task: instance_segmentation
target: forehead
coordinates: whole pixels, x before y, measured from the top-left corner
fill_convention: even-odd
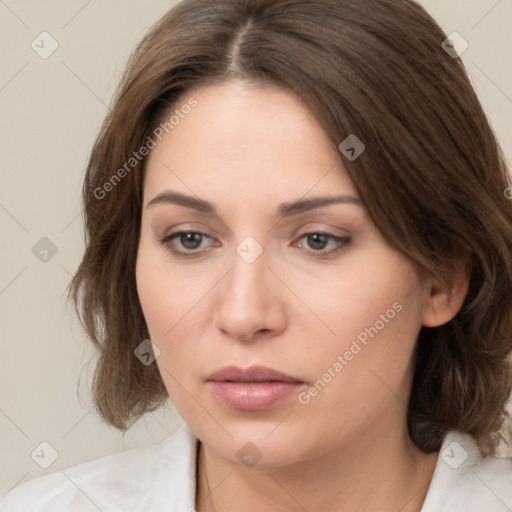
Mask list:
[[[145,203],[166,188],[213,199],[223,197],[235,203],[281,202],[302,197],[307,194],[318,195],[331,192],[358,195],[344,167],[336,146],[304,103],[294,93],[275,87],[250,85],[240,80],[189,91],[180,98],[169,113],[168,118],[178,111],[179,121],[162,133],[162,138],[151,152],[147,161],[145,185]],[[193,108],[180,110],[192,98],[197,102]]]

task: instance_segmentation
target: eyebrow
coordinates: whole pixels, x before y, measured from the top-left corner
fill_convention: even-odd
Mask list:
[[[322,207],[334,204],[350,204],[362,206],[362,201],[359,197],[348,195],[343,195],[339,196],[331,196],[317,197],[305,200],[299,200],[294,202],[284,203],[280,204],[277,211],[277,218],[281,219]],[[167,190],[154,197],[145,207],[148,208],[157,204],[174,204],[194,209],[202,213],[219,217],[215,207],[208,201],[191,196],[176,192]]]

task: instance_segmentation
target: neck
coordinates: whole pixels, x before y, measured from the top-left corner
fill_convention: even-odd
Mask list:
[[[380,429],[368,429],[365,433],[318,457],[298,461],[291,465],[265,468],[249,468],[231,463],[219,457],[205,445],[200,444],[197,467],[196,508],[197,512],[232,512],[237,511],[254,512],[266,509],[277,511],[332,510],[339,512],[377,510],[381,511],[420,512],[434,471],[439,452],[426,454],[415,446],[406,431],[395,431],[384,428],[380,424]]]

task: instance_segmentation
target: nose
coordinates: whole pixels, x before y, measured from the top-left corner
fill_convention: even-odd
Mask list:
[[[231,270],[217,287],[216,304],[214,323],[220,330],[237,340],[246,342],[258,339],[274,337],[285,329],[286,321],[285,307],[283,301],[283,285],[276,276],[267,266],[269,262],[266,250],[261,255],[249,264],[236,251],[233,257]]]

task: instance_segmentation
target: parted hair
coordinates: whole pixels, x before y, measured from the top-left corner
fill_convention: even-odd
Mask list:
[[[153,411],[169,399],[157,364],[143,365],[133,352],[149,335],[136,288],[135,269],[140,230],[145,165],[147,158],[132,159],[162,121],[193,89],[236,79],[283,88],[300,96],[337,146],[352,133],[365,144],[365,150],[355,161],[342,155],[344,165],[380,233],[448,287],[457,262],[463,257],[470,257],[471,273],[468,292],[460,310],[452,320],[438,327],[421,327],[414,353],[414,373],[407,413],[407,426],[412,441],[426,453],[438,450],[448,429],[456,429],[475,436],[482,454],[495,454],[512,387],[512,190],[505,159],[460,58],[442,48],[447,35],[421,6],[410,0],[184,0],[172,7],[147,33],[131,55],[112,104],[91,151],[86,170],[82,194],[86,244],[85,254],[67,290],[84,328],[98,350],[93,385],[95,404],[103,421],[125,431],[146,412]]]

